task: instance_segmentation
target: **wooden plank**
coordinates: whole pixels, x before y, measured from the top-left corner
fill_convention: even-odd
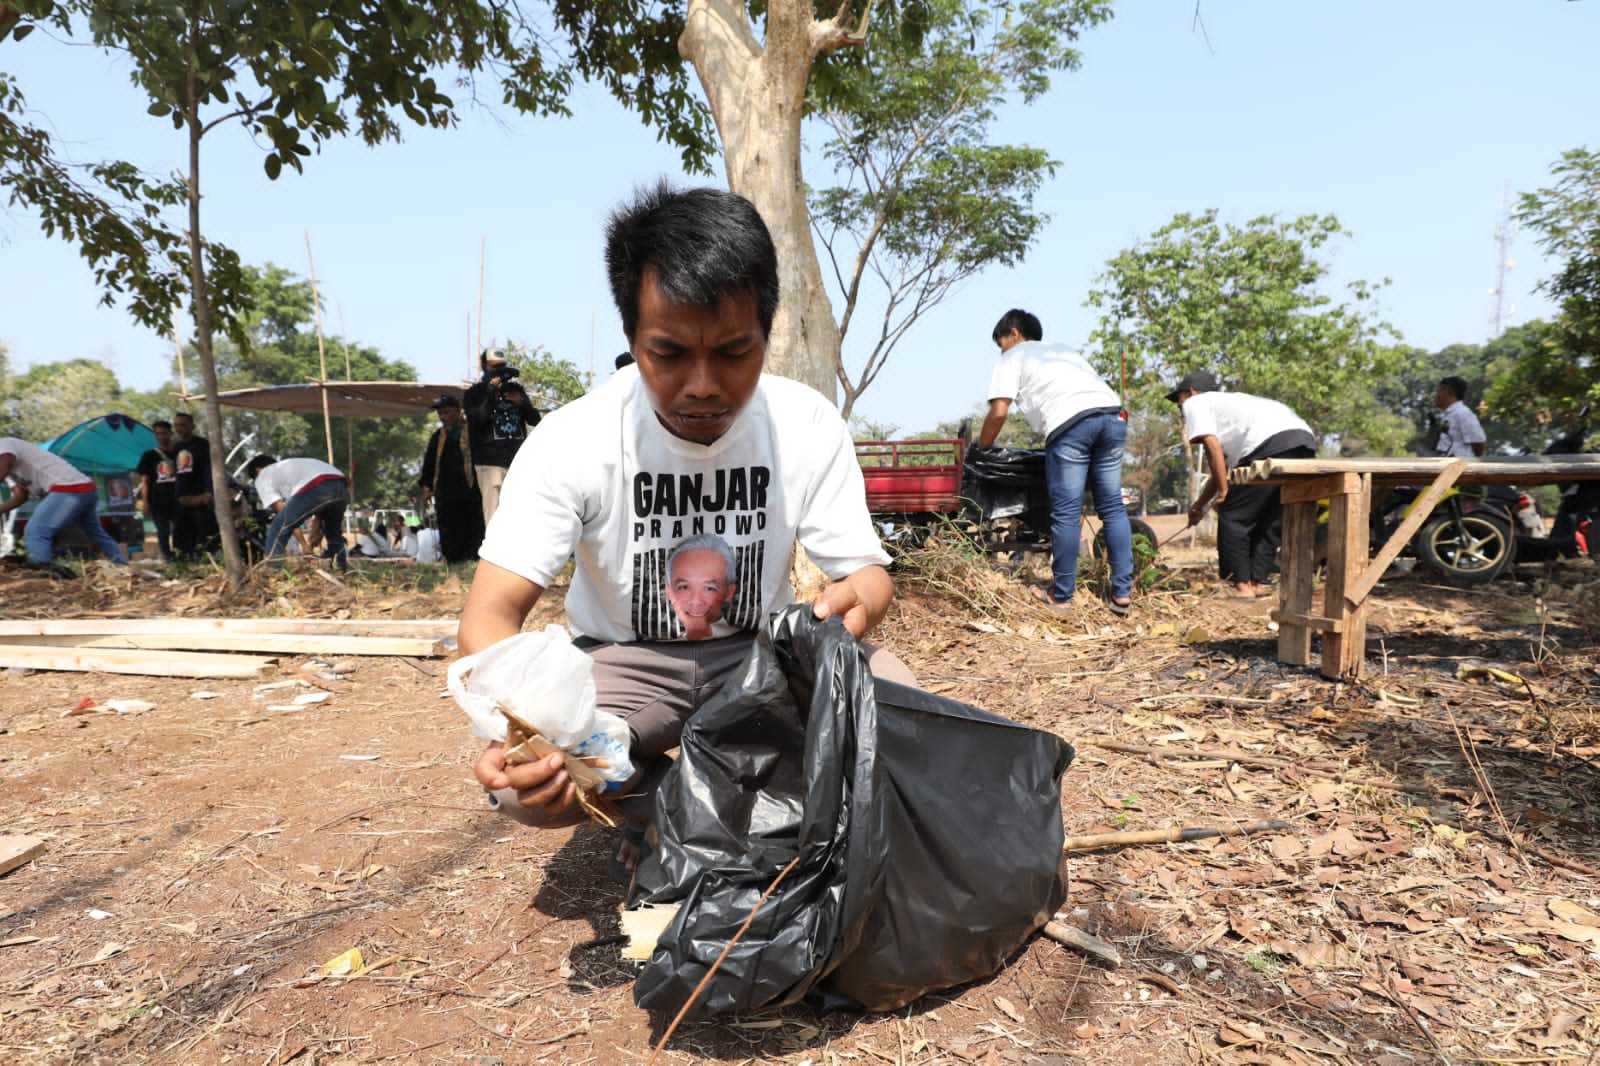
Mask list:
[[[1322,641],[1321,673],[1328,678],[1359,677],[1364,664],[1365,604],[1358,604],[1353,607],[1346,601],[1346,591],[1353,587],[1367,561],[1368,528],[1371,476],[1363,475],[1363,491],[1332,498],[1328,537],[1328,556],[1323,615],[1343,622],[1343,631],[1324,634]]]
[[[1427,484],[1452,462],[1463,461],[1468,465],[1459,480],[1463,484],[1487,484],[1510,483],[1531,485],[1570,481],[1600,480],[1600,454],[1571,456],[1500,456],[1458,460],[1445,457],[1429,458],[1290,459],[1269,458],[1232,470],[1229,481],[1234,484],[1283,483],[1294,480],[1347,473],[1370,475],[1385,482]]]
[[[1282,568],[1280,576],[1280,610],[1274,616],[1279,622],[1278,655],[1279,661],[1304,666],[1310,661],[1311,629],[1295,620],[1308,614],[1311,609],[1315,563],[1315,537],[1317,505],[1312,502],[1290,503],[1284,508],[1283,537],[1280,553]]]
[[[1280,491],[1281,502],[1285,505],[1311,502],[1359,491],[1360,481],[1359,475],[1354,473],[1340,473],[1309,479],[1298,479],[1284,483]]]
[[[280,655],[437,657],[446,653],[443,642],[429,638],[397,637],[367,637],[332,635],[290,635],[234,633],[187,635],[148,634],[69,636],[33,636],[4,638],[8,644],[88,648],[177,650],[266,653]]]
[[[0,668],[17,667],[40,670],[206,678],[253,678],[274,661],[268,657],[229,655],[212,655],[188,652],[137,650],[87,649],[7,644],[0,644]]]
[[[45,850],[45,841],[37,837],[21,835],[0,835],[0,877],[32,860]]]
[[[1352,586],[1345,591],[1346,602],[1351,605],[1361,605],[1373,588],[1466,469],[1466,460],[1457,459],[1446,467],[1411,505],[1405,518],[1375,557],[1370,561]]]
[[[1283,627],[1291,625],[1300,627],[1310,631],[1340,633],[1346,628],[1342,620],[1314,614],[1280,610],[1271,611],[1271,618],[1280,624],[1280,643]]]
[[[452,619],[284,619],[262,618],[243,619],[221,618],[89,618],[85,619],[50,619],[0,620],[0,638],[13,636],[134,635],[180,635],[230,633],[254,634],[413,637],[441,639],[454,636],[458,622]]]

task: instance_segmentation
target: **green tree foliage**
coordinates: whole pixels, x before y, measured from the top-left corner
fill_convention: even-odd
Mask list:
[[[1563,262],[1555,274],[1540,285],[1559,305],[1560,313],[1551,331],[1504,375],[1496,378],[1488,401],[1496,412],[1525,411],[1539,419],[1561,421],[1571,417],[1581,406],[1600,401],[1600,151],[1581,148],[1566,152],[1552,168],[1553,185],[1520,196],[1517,218],[1521,225],[1538,233],[1540,247]]]
[[[1388,453],[1400,446],[1411,431],[1404,419],[1384,409],[1373,397],[1372,382],[1387,377],[1399,362],[1400,350],[1385,340],[1396,332],[1375,315],[1375,293],[1382,283],[1350,282],[1346,302],[1338,302],[1324,290],[1329,268],[1321,254],[1325,244],[1346,233],[1334,216],[1305,215],[1288,221],[1264,215],[1239,226],[1219,222],[1215,210],[1197,214],[1180,214],[1145,240],[1112,258],[1087,299],[1102,315],[1093,336],[1099,367],[1115,380],[1126,354],[1130,404],[1176,419],[1176,411],[1164,398],[1175,376],[1200,368],[1214,372],[1226,388],[1272,397],[1292,406],[1322,435],[1338,439],[1342,451]]]
[[[1111,17],[1108,0],[1029,0],[1019,5],[973,5],[960,0],[922,0],[877,7],[870,47],[833,52],[820,60],[809,84],[808,104],[832,132],[824,151],[840,183],[814,192],[809,200],[814,228],[825,250],[843,301],[835,366],[845,417],[916,321],[966,279],[990,265],[1017,265],[1049,218],[1034,209],[1035,195],[1057,164],[1040,148],[989,144],[996,107],[1012,95],[1029,103],[1047,90],[1053,73],[1076,69],[1081,59],[1074,45],[1081,31]],[[882,315],[846,360],[845,349],[865,285],[881,290]]]
[[[252,309],[241,321],[241,341],[226,340],[217,345],[218,383],[223,390],[262,385],[302,384],[322,376],[315,330],[311,286],[283,268],[270,264],[242,270]],[[411,418],[354,418],[333,418],[333,461],[352,476],[358,501],[392,506],[410,498],[430,427],[428,418],[420,414]],[[227,407],[224,419],[224,438],[231,447],[251,434],[256,435],[234,460],[235,467],[256,453],[326,459],[328,451],[322,415],[266,412]],[[417,371],[406,362],[386,359],[377,350],[337,337],[326,337],[325,346],[329,375],[343,379],[348,356],[353,380],[415,381]]]
[[[81,422],[120,409],[123,392],[114,373],[102,363],[87,358],[36,365],[9,380],[0,403],[0,435],[14,436],[36,443],[46,440]]]

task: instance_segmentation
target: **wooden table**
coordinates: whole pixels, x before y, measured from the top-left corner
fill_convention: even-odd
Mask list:
[[[1272,616],[1279,625],[1278,660],[1301,666],[1310,663],[1312,633],[1321,633],[1321,673],[1328,678],[1359,678],[1364,668],[1367,596],[1451,488],[1460,485],[1516,484],[1521,486],[1600,479],[1600,454],[1462,459],[1267,459],[1231,471],[1231,485],[1279,485],[1283,509],[1279,606]],[[1369,555],[1369,521],[1374,487],[1426,485],[1402,523],[1375,555]],[[1330,506],[1327,542],[1327,574],[1322,615],[1312,613],[1318,503],[1326,498]]]

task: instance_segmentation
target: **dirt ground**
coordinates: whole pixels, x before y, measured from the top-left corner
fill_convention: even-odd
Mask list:
[[[1386,582],[1376,597],[1370,679],[1346,686],[1276,664],[1266,602],[1223,601],[1208,581],[1203,548],[1123,622],[1086,598],[1068,620],[1038,614],[998,575],[975,601],[908,577],[881,640],[910,663],[926,687],[1058,733],[1078,746],[1062,792],[1067,833],[1287,820],[1283,833],[1070,854],[1069,920],[1118,946],[1123,965],[1113,969],[1038,937],[991,980],[931,995],[892,1016],[818,1012],[808,1008],[679,1029],[664,1061],[831,1063],[1592,1063],[1600,1061],[1600,716],[1600,672],[1582,609],[1523,580],[1465,594],[1415,577]],[[0,830],[46,837],[48,851],[0,880],[0,1053],[7,1062],[474,1063],[643,1062],[666,1022],[634,1007],[615,914],[624,890],[605,876],[613,839],[594,828],[538,835],[487,811],[467,766],[477,747],[444,689],[445,660],[361,659],[328,701],[296,712],[270,712],[249,681],[202,681],[56,673],[0,673]],[[288,573],[229,606],[216,600],[217,580],[161,582],[94,572],[77,584],[0,574],[6,617],[228,613],[440,618],[460,609],[461,579],[413,574],[332,582],[311,572]],[[83,699],[143,698],[155,708],[138,714],[63,717]],[[354,947],[369,965],[356,976],[319,977],[319,966]],[[1583,566],[1558,575],[1565,587],[1596,581]],[[559,596],[548,596],[534,623],[560,618]]]

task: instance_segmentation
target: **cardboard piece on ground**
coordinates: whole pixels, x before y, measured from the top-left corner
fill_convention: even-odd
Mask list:
[[[18,835],[0,835],[0,877],[32,860],[45,850],[45,841],[37,837]]]
[[[648,904],[633,910],[621,910],[620,915],[620,924],[627,941],[621,953],[622,959],[647,963],[653,955],[659,937],[676,916],[681,903],[664,904]]]
[[[92,649],[11,644],[0,643],[0,668],[21,668],[41,670],[207,678],[253,678],[274,661],[270,657],[206,654],[172,651]]]
[[[177,634],[151,633],[147,634],[57,635],[10,636],[3,639],[9,644],[106,649],[134,649],[254,652],[281,655],[309,655],[318,654],[435,657],[445,653],[440,640],[418,637],[371,637],[332,635],[256,634],[243,633]]]

